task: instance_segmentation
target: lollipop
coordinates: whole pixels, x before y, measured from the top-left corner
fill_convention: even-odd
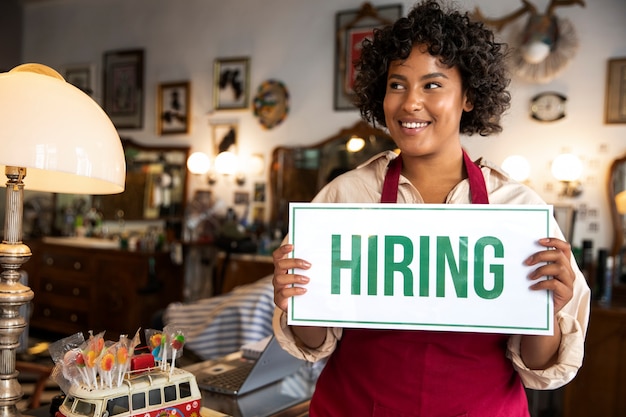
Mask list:
[[[72,384],[77,385],[80,383],[79,378],[85,383],[85,377],[82,372],[84,368],[84,364],[80,350],[76,349],[73,349],[66,352],[62,364],[62,371],[64,378],[72,383]],[[82,366],[79,366],[79,357],[82,364]]]
[[[154,333],[150,338],[151,352],[155,359],[156,360],[161,360],[163,355],[164,337],[162,333]]]
[[[128,348],[122,344],[117,350],[116,355],[116,359],[118,366],[118,371],[117,386],[120,386],[123,378],[128,366],[129,361],[128,360]]]
[[[177,334],[173,336],[170,344],[172,349],[172,361],[171,365],[170,374],[172,373],[175,366],[175,361],[177,354],[178,351],[183,347],[185,342],[185,338],[183,334],[179,331]]]
[[[90,377],[90,374],[88,370],[84,352],[81,351],[76,354],[76,365],[84,382],[90,389],[92,385],[92,381]]]
[[[99,357],[104,347],[103,332],[95,336],[90,330],[90,338],[88,339],[86,348],[83,350],[83,354],[86,366],[89,371],[88,375],[90,379],[90,386],[92,385],[96,388],[98,388],[97,379],[97,373],[96,364]]]
[[[161,361],[161,370],[165,370],[167,365],[167,358],[168,354],[167,345],[167,336],[165,332],[164,332],[162,336],[161,343],[162,358]]]
[[[82,374],[82,370],[85,366],[79,366],[76,362],[77,357],[80,352],[80,348],[84,343],[85,340],[83,334],[79,332],[49,344],[48,349],[51,357],[55,364],[54,368],[50,376],[51,380],[57,383],[63,392],[68,392],[72,385],[79,385],[85,382],[84,376]]]
[[[110,388],[112,388],[112,372],[114,365],[115,361],[115,357],[112,353],[108,352],[109,353],[104,354],[100,360],[98,365],[99,365],[100,374],[103,380],[103,385],[106,384]]]

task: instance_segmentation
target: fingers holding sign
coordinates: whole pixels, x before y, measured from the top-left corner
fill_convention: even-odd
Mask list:
[[[542,264],[531,272],[528,277],[532,280],[537,280],[543,277],[549,277],[551,278],[534,283],[530,288],[534,290],[547,290],[552,291],[554,302],[554,312],[555,314],[563,308],[573,297],[573,287],[575,278],[575,274],[571,266],[571,248],[570,244],[562,240],[555,238],[546,238],[538,240],[538,243],[547,249],[535,253],[526,259],[525,264],[530,266],[535,265]]]
[[[309,278],[303,275],[290,273],[293,269],[301,269],[306,270],[310,268],[311,264],[303,259],[293,258],[287,257],[293,250],[293,244],[285,244],[276,249],[273,253],[274,273],[272,282],[274,289],[274,301],[277,307],[286,312],[290,296],[291,297],[306,293],[306,289],[300,286],[296,286],[293,284],[308,284]]]

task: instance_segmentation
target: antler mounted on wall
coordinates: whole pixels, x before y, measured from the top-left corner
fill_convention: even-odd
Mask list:
[[[525,14],[529,14],[528,20],[521,33],[517,34],[512,43],[513,48],[511,66],[513,71],[519,76],[529,81],[543,83],[550,81],[562,71],[576,54],[578,47],[578,39],[574,28],[569,20],[558,18],[554,12],[557,7],[562,6],[578,5],[585,7],[584,0],[551,0],[545,12],[541,14],[534,5],[527,0],[521,0],[523,4],[521,8],[501,18],[486,18],[477,7],[473,14],[474,18],[494,27],[499,31],[507,25]]]

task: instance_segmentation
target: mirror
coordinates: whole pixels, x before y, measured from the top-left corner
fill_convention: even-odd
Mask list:
[[[626,154],[618,159],[614,160],[610,167],[608,178],[608,189],[609,205],[611,210],[614,238],[611,253],[615,261],[615,271],[616,275],[614,280],[613,299],[626,299],[626,227]]]
[[[612,255],[617,254],[623,248],[625,239],[625,232],[624,227],[626,211],[626,206],[619,203],[626,203],[626,193],[620,194],[626,190],[626,155],[618,159],[614,160],[610,168],[608,182],[608,194],[614,228],[613,227],[614,236],[612,250]]]
[[[24,237],[28,239],[46,236],[72,236],[75,232],[76,218],[80,213],[85,219],[95,211],[99,211],[104,221],[136,221],[149,220],[164,221],[171,227],[181,223],[184,216],[187,190],[187,172],[186,163],[190,147],[160,147],[141,145],[129,139],[122,139],[127,165],[126,187],[123,193],[112,195],[96,195],[56,194],[25,189],[24,196]],[[0,215],[4,216],[4,192],[0,190]]]
[[[293,147],[279,147],[274,149],[270,169],[271,215],[270,221],[274,229],[278,229],[286,234],[288,226],[288,208],[289,202],[309,202],[327,182],[338,174],[354,168],[363,163],[376,154],[386,150],[392,150],[396,147],[390,136],[382,130],[373,127],[364,121],[360,121],[351,127],[342,130],[336,134],[311,146]],[[354,138],[362,138],[362,148],[357,151],[347,149],[348,142]]]
[[[123,137],[122,142],[127,163],[126,182],[126,187],[123,193],[112,195],[103,195],[93,196],[93,206],[98,208],[102,214],[104,220],[118,220],[123,213],[124,220],[178,219],[183,217],[187,183],[186,161],[189,155],[189,147],[157,147],[141,145]]]

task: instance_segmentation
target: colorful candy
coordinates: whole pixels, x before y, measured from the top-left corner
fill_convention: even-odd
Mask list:
[[[104,341],[104,332],[95,335],[90,331],[88,340],[78,337],[67,338],[52,344],[51,353],[59,370],[53,377],[63,391],[67,393],[72,385],[83,385],[88,389],[103,389],[116,387],[121,385],[130,368],[130,363],[136,347],[140,342],[140,334],[138,330],[131,341],[123,334],[117,342]],[[185,336],[180,329],[166,329],[162,332],[154,330],[146,331],[146,339],[154,358],[161,361],[159,368],[165,370],[170,365],[170,374],[175,366],[175,360],[185,343]],[[168,350],[171,350],[172,359],[171,365],[167,363]],[[150,368],[143,371],[154,372],[154,364]]]

